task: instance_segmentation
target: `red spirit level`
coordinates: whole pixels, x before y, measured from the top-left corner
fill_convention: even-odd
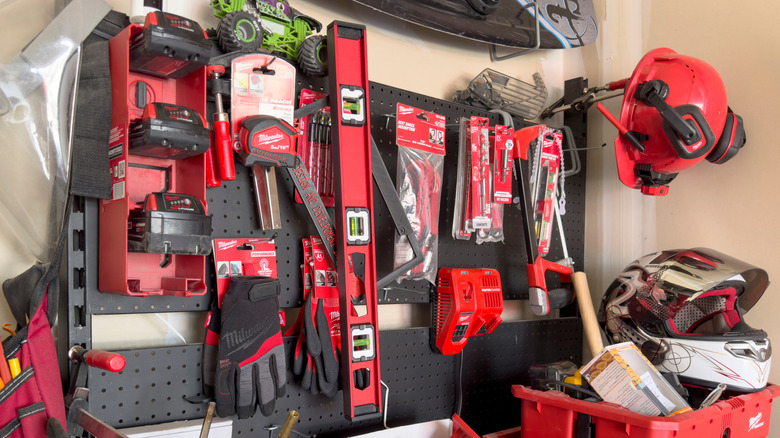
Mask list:
[[[469,337],[492,333],[502,321],[503,301],[501,282],[498,271],[491,269],[476,269],[442,268],[439,272],[438,286],[432,308],[435,325],[432,331],[432,346],[436,351],[446,355],[459,354],[465,346]]]
[[[334,159],[336,232],[338,249],[336,265],[338,270],[342,342],[342,378],[344,390],[344,414],[349,419],[367,419],[381,414],[382,400],[377,323],[377,287],[373,223],[372,145],[370,130],[365,26],[333,21],[328,27],[329,86],[332,117],[332,136]]]

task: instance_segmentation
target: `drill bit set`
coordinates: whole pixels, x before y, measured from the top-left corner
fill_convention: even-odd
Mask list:
[[[489,127],[489,119],[482,117],[461,118],[457,184],[452,234],[454,239],[470,240],[472,233],[477,232],[477,244],[488,241],[503,241],[502,204],[511,202],[511,191],[506,191],[507,182],[511,185],[511,169],[509,164],[512,153],[512,129],[502,126]]]
[[[302,133],[299,138],[298,151],[323,202],[326,207],[333,207],[335,198],[334,190],[333,163],[333,152],[331,140],[332,119],[331,118],[330,107],[325,107],[308,116],[302,118],[299,122],[299,126]],[[325,95],[306,89],[301,91],[300,101],[302,107],[325,96]],[[296,202],[302,203],[300,196],[296,194]]]

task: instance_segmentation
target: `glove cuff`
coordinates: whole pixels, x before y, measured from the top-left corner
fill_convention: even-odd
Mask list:
[[[252,276],[243,276],[241,277],[234,277],[231,279],[230,286],[228,293],[232,298],[247,300],[253,302],[259,301],[274,297],[279,297],[281,288],[279,280],[270,277]]]

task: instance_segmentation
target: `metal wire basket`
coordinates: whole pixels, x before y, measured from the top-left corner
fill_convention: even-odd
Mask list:
[[[456,92],[454,101],[475,106],[476,102],[490,109],[499,109],[527,120],[537,118],[543,109],[547,96],[546,87],[539,73],[533,73],[534,85],[527,83],[491,69],[485,69],[470,82],[467,90]]]

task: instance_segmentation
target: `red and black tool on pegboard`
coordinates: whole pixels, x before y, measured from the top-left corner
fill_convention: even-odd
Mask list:
[[[155,12],[147,15],[144,27],[131,23],[109,41],[109,64],[112,88],[111,130],[107,147],[111,174],[112,196],[99,204],[99,247],[100,257],[98,287],[100,291],[135,296],[166,295],[187,297],[207,293],[204,253],[208,252],[210,227],[206,212],[205,152],[209,149],[209,135],[202,117],[206,114],[206,65],[210,58],[211,44],[203,30],[195,21],[169,13]],[[197,212],[169,209],[154,196],[147,200],[148,194],[163,193],[167,196],[182,196],[202,206]],[[138,221],[131,224],[131,216]]]
[[[336,261],[334,248],[336,240],[334,227],[319,195],[317,188],[312,181],[301,159],[295,152],[295,138],[298,134],[294,127],[282,120],[272,116],[257,115],[247,117],[241,120],[238,138],[239,148],[238,153],[239,159],[244,165],[252,167],[256,165],[264,166],[281,167],[287,170],[296,188],[300,194],[324,244],[327,253],[331,260]]]
[[[439,272],[438,284],[433,301],[432,307],[434,326],[431,332],[431,344],[434,350],[445,355],[453,355],[461,352],[470,337],[491,333],[502,323],[503,299],[500,275],[496,269],[441,268]]]
[[[551,309],[561,309],[573,301],[575,293],[572,286],[572,276],[574,272],[571,266],[546,260],[540,253],[535,226],[535,210],[532,206],[531,193],[523,170],[526,164],[524,163],[528,158],[528,146],[533,140],[538,138],[540,130],[547,128],[543,125],[536,125],[516,131],[514,137],[516,146],[513,151],[514,167],[518,190],[519,204],[527,257],[527,268],[529,287],[529,298],[532,312],[536,315],[548,315]],[[561,288],[549,290],[545,276],[548,272],[557,274],[561,283]]]
[[[131,70],[150,75],[174,79],[179,79],[197,70],[207,64],[211,55],[211,44],[205,31],[197,22],[188,18],[161,11],[155,11],[147,14],[142,31],[134,35],[129,42],[130,48],[129,66]]]
[[[181,159],[208,152],[210,140],[208,129],[196,110],[179,105],[157,102],[146,104],[142,118],[136,120],[130,125],[129,134],[129,140],[130,152],[134,154],[167,159]]]
[[[370,130],[366,39],[364,26],[336,21],[328,26],[329,81],[334,159],[336,232],[338,249],[336,265],[338,270],[342,342],[341,368],[344,391],[344,414],[349,419],[365,419],[380,415],[382,410],[382,396],[379,357],[377,307],[377,283],[375,262],[372,165],[372,147]]]

